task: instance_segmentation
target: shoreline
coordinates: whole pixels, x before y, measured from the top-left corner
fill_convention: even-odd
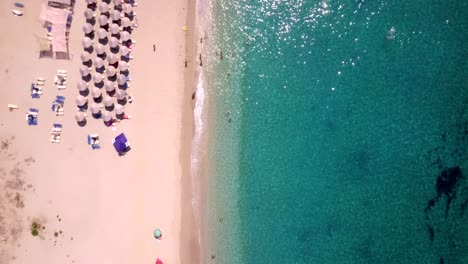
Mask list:
[[[182,164],[181,195],[181,206],[180,255],[181,256],[180,263],[201,263],[201,254],[202,246],[199,242],[199,235],[200,227],[195,218],[195,212],[192,204],[193,194],[192,189],[194,188],[192,178],[191,161],[192,143],[195,126],[193,117],[194,105],[193,94],[196,93],[197,77],[199,73],[197,66],[194,61],[196,51],[195,42],[196,1],[187,1],[186,27],[188,28],[185,39],[185,50],[184,67],[186,67],[184,77],[184,91],[182,121],[182,126],[180,158]]]

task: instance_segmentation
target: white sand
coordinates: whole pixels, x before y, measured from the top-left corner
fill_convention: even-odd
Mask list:
[[[186,0],[140,1],[135,9],[140,26],[131,34],[137,42],[132,55],[136,58],[131,62],[130,75],[132,79],[130,91],[134,97],[133,103],[126,106],[126,113],[132,115],[132,120],[125,120],[117,125],[117,131],[113,131],[89,113],[86,127],[79,127],[74,120],[76,84],[80,77],[79,73],[82,32],[84,1],[77,0],[70,40],[71,62],[38,58],[38,46],[34,35],[43,36],[45,32],[39,23],[40,1],[25,1],[24,17],[16,17],[11,14],[12,2],[0,1],[0,16],[3,24],[13,25],[0,28],[0,55],[3,59],[0,68],[1,93],[0,102],[0,140],[13,139],[7,150],[0,150],[0,188],[6,188],[5,183],[13,177],[9,172],[16,167],[22,169],[20,177],[26,182],[17,189],[6,189],[3,195],[19,192],[25,208],[17,208],[15,199],[8,201],[2,196],[0,202],[0,225],[12,229],[12,219],[18,220],[23,231],[18,233],[16,241],[7,231],[6,241],[0,241],[0,263],[91,263],[154,263],[157,256],[167,263],[180,263],[181,197],[182,164],[186,166],[187,148],[182,146],[190,137],[182,137],[182,122],[192,121],[187,116],[186,94],[184,87],[185,32],[181,30],[186,18]],[[124,131],[131,143],[132,150],[124,157],[118,157],[111,143],[111,138]],[[30,98],[30,84],[38,75],[48,79],[41,99]],[[58,91],[52,82],[56,69],[68,69],[68,82],[66,91]],[[57,117],[49,108],[56,95],[65,95],[65,116]],[[63,123],[62,140],[60,144],[50,144],[49,133],[53,123]],[[24,114],[30,106],[40,109],[38,126],[27,126]],[[47,228],[40,233],[43,238],[33,237],[28,229],[33,219],[39,219]],[[102,149],[93,151],[87,144],[88,133],[100,133]],[[159,241],[153,238],[154,228],[161,228],[164,238]],[[8,112],[7,103],[17,104],[21,109]],[[153,53],[153,43],[157,49]]]

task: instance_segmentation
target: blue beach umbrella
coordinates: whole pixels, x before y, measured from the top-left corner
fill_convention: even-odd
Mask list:
[[[122,155],[126,153],[129,149],[130,145],[124,133],[122,133],[116,137],[112,140],[114,147],[119,154],[120,155]],[[161,235],[160,232],[159,230],[159,235]],[[156,236],[156,233],[155,234]]]

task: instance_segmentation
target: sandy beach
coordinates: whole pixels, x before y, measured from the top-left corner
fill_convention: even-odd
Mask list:
[[[0,28],[0,56],[4,57],[0,70],[1,91],[0,106],[0,186],[2,193],[0,200],[0,263],[154,263],[157,257],[165,263],[192,263],[198,256],[191,223],[190,188],[190,146],[192,131],[192,93],[195,73],[190,60],[186,69],[186,57],[193,57],[193,47],[186,47],[186,41],[191,39],[190,28],[194,20],[193,3],[183,0],[150,1],[140,0],[134,10],[138,19],[138,28],[133,31],[132,38],[136,41],[131,54],[134,58],[130,63],[131,87],[127,90],[133,94],[133,103],[125,105],[125,113],[132,116],[131,120],[122,120],[113,129],[104,125],[102,119],[94,119],[88,111],[86,126],[79,126],[74,117],[76,110],[75,99],[78,94],[76,86],[81,77],[80,73],[84,17],[86,2],[79,0],[75,6],[69,41],[70,60],[39,59],[37,36],[43,37],[46,33],[39,20],[42,1],[26,1],[23,16],[13,16],[13,1],[0,1],[1,23],[12,26]],[[110,140],[123,131],[131,143],[131,150],[123,157],[118,156]],[[31,99],[30,86],[39,76],[47,79],[40,99]],[[68,71],[67,88],[59,91],[52,81],[59,68]],[[65,96],[64,116],[56,116],[50,107],[57,95]],[[60,144],[51,144],[49,133],[54,123],[63,124]],[[28,126],[24,114],[32,107],[39,109],[38,126]],[[102,148],[94,151],[87,143],[87,134],[99,133]],[[39,225],[38,236],[31,235],[31,226],[34,222]],[[162,231],[162,240],[155,239],[152,232],[157,228]],[[9,111],[7,104],[18,104],[18,109]],[[185,32],[182,26],[189,26]]]

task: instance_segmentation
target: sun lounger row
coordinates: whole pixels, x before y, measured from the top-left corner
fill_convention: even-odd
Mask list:
[[[51,136],[50,141],[51,139],[51,143],[60,143],[61,138],[62,126],[63,125],[55,123],[54,125],[53,123],[53,127],[50,133]]]
[[[31,97],[34,98],[39,98],[43,91],[42,90],[44,86],[45,82],[45,79],[42,77],[38,77],[35,83],[31,83]]]
[[[99,136],[98,134],[92,134],[88,135],[88,145],[90,145],[93,150],[98,149],[100,149],[100,145]]]
[[[54,82],[59,90],[65,89],[66,88],[67,76],[67,71],[65,70],[57,70],[57,73],[55,77]]]
[[[56,100],[52,102],[51,110],[56,113],[57,116],[63,116],[64,114],[64,103],[65,97],[63,96],[56,96]]]
[[[38,124],[38,109],[32,108],[30,108],[28,113],[26,113],[26,120],[29,126]]]

